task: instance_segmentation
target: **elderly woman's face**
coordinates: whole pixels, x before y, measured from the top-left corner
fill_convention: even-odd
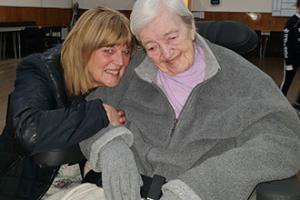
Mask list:
[[[92,87],[104,86],[108,87],[112,87],[116,86],[119,82],[125,71],[129,63],[130,59],[130,54],[131,56],[130,49],[125,45],[118,45],[120,46],[104,47],[100,48],[96,50],[92,53],[88,62],[86,66],[86,70],[87,70],[90,76],[92,83]]]
[[[144,28],[142,30],[139,35],[141,42],[152,61],[160,70],[172,76],[185,71],[189,69],[192,65],[194,61],[194,47],[193,42],[195,35],[195,30],[187,26],[178,15],[173,14],[166,10],[163,10],[162,14],[156,17]]]

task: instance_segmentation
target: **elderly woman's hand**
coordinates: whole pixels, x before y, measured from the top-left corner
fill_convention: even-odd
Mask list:
[[[125,112],[121,110],[118,111],[113,107],[107,104],[103,103],[103,105],[106,111],[107,116],[111,125],[115,126],[124,124],[126,120],[125,116]]]

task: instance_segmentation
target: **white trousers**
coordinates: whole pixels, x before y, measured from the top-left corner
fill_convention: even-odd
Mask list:
[[[44,200],[46,200],[93,200],[105,200],[104,191],[103,189],[99,187],[94,184],[88,183],[84,183],[71,188],[70,188],[67,190],[63,190],[59,192],[54,194]],[[256,198],[255,191],[248,200],[256,200]]]
[[[68,189],[60,191],[42,200],[84,200],[105,200],[104,191],[103,189],[99,187],[94,184],[88,183],[85,183],[78,185]],[[145,200],[143,197],[141,200]]]
[[[89,183],[85,183],[74,187],[67,190],[63,190],[59,192],[54,194],[44,200],[46,200],[91,200],[105,200],[103,189],[99,187],[94,184]]]

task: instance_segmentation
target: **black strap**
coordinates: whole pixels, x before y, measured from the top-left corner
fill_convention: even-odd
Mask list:
[[[147,199],[151,199],[156,200],[160,199],[162,193],[161,190],[162,185],[166,182],[166,179],[163,177],[158,175],[154,175],[152,180],[151,185],[148,191],[147,195]]]
[[[87,161],[85,160],[83,160],[78,163],[79,165],[81,176],[83,180],[84,178],[84,168]]]

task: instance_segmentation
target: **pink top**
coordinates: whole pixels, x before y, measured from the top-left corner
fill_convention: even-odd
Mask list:
[[[205,75],[205,71],[206,65],[205,65],[203,52],[200,46],[197,46],[195,52],[195,59],[193,64],[188,70],[178,74],[174,76],[171,76],[165,73],[158,70],[157,77],[157,82],[162,88],[167,97],[175,112],[176,117],[177,119],[185,103],[193,88],[198,84],[204,81]]]

